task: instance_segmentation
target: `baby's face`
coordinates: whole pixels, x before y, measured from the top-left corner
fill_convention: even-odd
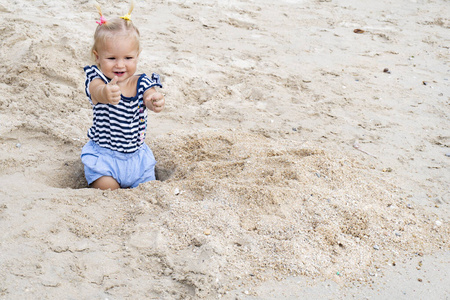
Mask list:
[[[103,44],[99,45],[98,50],[94,52],[97,64],[105,76],[111,79],[117,76],[118,78],[118,82],[123,82],[133,76],[137,68],[139,53],[138,45],[134,37],[122,36],[123,35],[112,38],[107,38]]]

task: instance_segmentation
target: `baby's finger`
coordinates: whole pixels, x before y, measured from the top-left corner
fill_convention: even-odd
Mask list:
[[[157,93],[152,94],[151,98],[153,103],[156,101],[158,101],[164,99],[164,95],[161,93],[159,92],[155,92]]]
[[[156,100],[158,101],[153,100],[152,102],[152,106],[155,107],[160,107],[165,103],[161,100]]]
[[[118,76],[114,76],[114,77],[109,83],[109,85],[116,85],[118,81]]]
[[[121,93],[121,92],[120,88],[116,85],[117,86],[113,86],[111,90],[112,95],[117,96],[115,97],[120,97]]]
[[[119,92],[114,92],[112,95],[112,104],[114,104],[115,105],[119,103],[121,98],[121,93]]]

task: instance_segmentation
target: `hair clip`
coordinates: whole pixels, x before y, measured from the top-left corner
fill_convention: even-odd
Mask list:
[[[126,20],[127,21],[131,21],[131,17],[129,13],[125,15],[120,17],[122,19]]]
[[[100,17],[100,21],[96,21],[97,24],[101,25],[105,23],[106,23],[106,19],[102,16]]]
[[[100,16],[100,21],[96,21],[97,24],[101,25],[105,23],[106,23],[106,19],[103,16],[100,5],[97,3],[95,3],[95,5]]]
[[[131,12],[133,11],[135,4],[133,0],[131,0],[130,6],[129,10],[127,14],[119,18],[126,20],[127,21],[131,21]]]

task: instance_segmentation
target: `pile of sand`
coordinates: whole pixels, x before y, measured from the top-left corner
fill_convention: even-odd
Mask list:
[[[39,282],[43,285],[69,288],[71,282],[90,291],[92,284],[100,286],[108,295],[122,297],[131,294],[141,297],[204,297],[217,296],[239,287],[263,281],[301,275],[344,282],[372,280],[374,274],[411,256],[427,254],[437,249],[448,249],[449,227],[437,217],[408,202],[400,189],[372,175],[376,172],[339,153],[331,154],[310,143],[276,140],[260,135],[233,131],[221,132],[210,130],[189,134],[169,136],[150,142],[158,161],[157,169],[159,181],[146,183],[133,190],[105,191],[52,188],[46,193],[29,192],[26,204],[6,205],[2,208],[2,221],[10,226],[28,220],[14,237],[15,243],[2,246],[7,253],[18,251],[14,257],[9,256],[4,265],[3,282],[11,282],[11,274]],[[47,174],[52,169],[59,170],[60,186],[74,184],[73,179],[61,175],[68,170],[47,158]],[[28,162],[25,178],[44,176],[38,162]],[[48,147],[63,149],[74,147],[49,141]],[[6,200],[20,192],[12,190],[6,193]],[[10,151],[22,151],[31,140],[26,140],[20,148]],[[19,260],[21,255],[27,255],[28,261]],[[2,171],[4,177],[9,168]]]

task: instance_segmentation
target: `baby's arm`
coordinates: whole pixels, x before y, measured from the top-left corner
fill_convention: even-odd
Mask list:
[[[107,85],[101,79],[97,78],[92,81],[89,86],[89,90],[91,95],[91,99],[94,105],[98,103],[110,104],[117,105],[121,98],[121,91],[117,83],[118,77],[116,75]]]
[[[157,92],[155,88],[149,88],[151,89],[146,90],[144,94],[144,103],[146,107],[150,110],[155,111],[153,112],[158,113],[160,112],[164,109],[165,103],[164,95],[162,93],[158,92]]]

